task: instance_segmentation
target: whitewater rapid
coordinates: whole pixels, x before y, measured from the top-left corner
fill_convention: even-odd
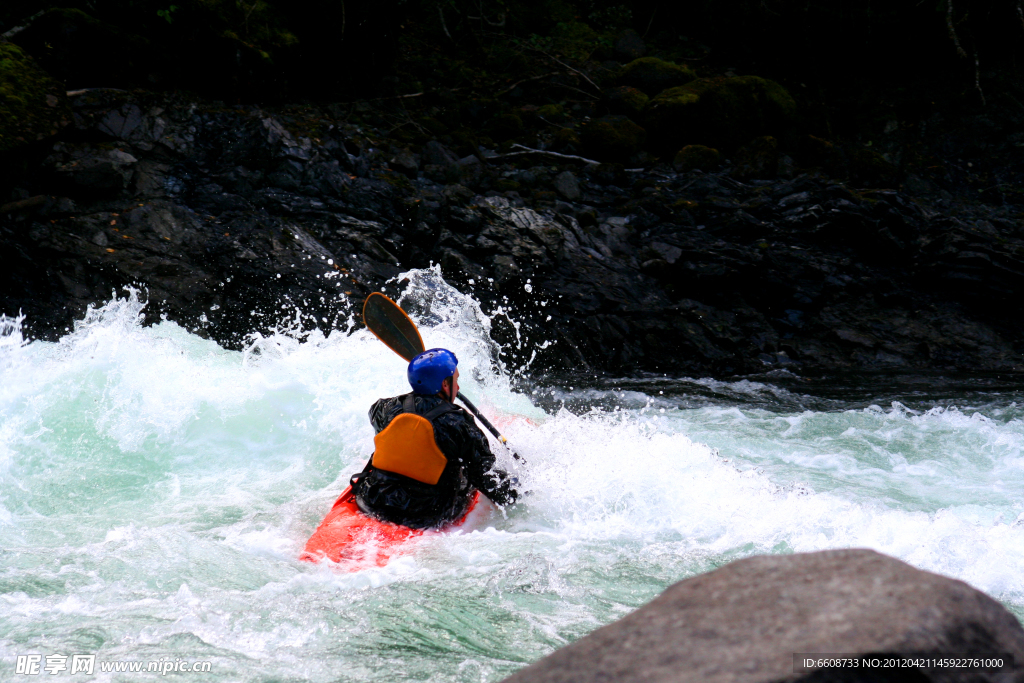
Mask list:
[[[1024,412],[1018,395],[987,396],[986,402],[793,409],[800,396],[766,382],[674,381],[669,391],[655,380],[625,388],[608,381],[575,388],[531,385],[503,366],[488,334],[490,321],[474,300],[447,286],[436,271],[412,271],[405,299],[429,346],[448,346],[460,357],[463,391],[498,424],[528,464],[516,471],[530,495],[509,510],[492,509],[473,529],[424,539],[414,554],[352,575],[296,561],[304,542],[373,447],[366,411],[375,399],[405,392],[404,363],[365,330],[311,331],[285,325],[276,335],[252,338],[244,351],[228,351],[171,322],[142,327],[138,295],[124,291],[90,313],[58,343],[26,341],[19,318],[0,321],[0,677],[7,679],[19,654],[87,653],[105,661],[171,659],[211,662],[210,674],[167,674],[186,680],[494,681],[646,603],[673,582],[751,554],[866,546],[970,583],[1024,617]],[[506,450],[493,446],[503,467],[517,468]],[[121,680],[117,674],[97,673],[96,680]],[[130,680],[167,678],[143,672]]]

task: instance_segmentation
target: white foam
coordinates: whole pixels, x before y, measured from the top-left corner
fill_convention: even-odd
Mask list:
[[[381,567],[349,575],[295,560],[306,538],[373,447],[366,411],[375,399],[405,392],[405,363],[366,331],[283,329],[250,339],[244,352],[226,351],[170,322],[143,327],[138,293],[130,291],[91,311],[59,344],[24,342],[20,318],[0,321],[0,546],[5,549],[0,575],[7,582],[0,632],[44,633],[72,645],[76,631],[102,621],[114,642],[164,643],[183,633],[219,649],[240,668],[299,675],[303,655],[328,662],[319,681],[362,651],[387,651],[365,674],[378,679],[388,658],[437,657],[422,666],[449,674],[472,653],[431,629],[464,630],[496,651],[484,668],[498,677],[521,655],[488,641],[483,626],[428,612],[407,624],[401,612],[444,600],[452,612],[510,624],[508,645],[537,656],[651,598],[663,585],[737,557],[764,552],[790,552],[854,546],[875,548],[921,567],[963,579],[1016,607],[1024,605],[1024,422],[1001,408],[982,413],[945,405],[918,412],[897,404],[885,409],[779,413],[733,405],[685,409],[657,392],[560,389],[560,398],[606,406],[581,415],[563,409],[549,415],[514,390],[488,333],[492,322],[473,299],[452,289],[436,270],[406,272],[408,304],[428,346],[450,347],[459,357],[465,391],[499,426],[528,464],[515,470],[530,494],[509,511],[493,511],[464,533],[422,538],[416,552]],[[694,385],[731,396],[792,398],[769,384],[692,380]],[[371,638],[405,629],[426,643],[419,655]],[[516,468],[507,451],[498,449],[501,466]]]

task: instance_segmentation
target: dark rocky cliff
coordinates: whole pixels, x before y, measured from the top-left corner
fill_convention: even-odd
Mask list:
[[[74,10],[39,14],[4,34],[36,56],[10,45],[2,64],[7,105],[22,113],[0,124],[4,160],[0,198],[0,242],[6,260],[0,282],[0,312],[26,315],[29,334],[51,339],[124,284],[146,288],[151,320],[166,316],[232,347],[247,335],[299,317],[305,327],[338,328],[362,298],[405,270],[439,264],[448,280],[522,323],[520,329],[499,322],[494,333],[517,363],[533,358],[531,369],[728,375],[787,369],[810,373],[842,369],[1018,372],[1024,357],[1020,291],[1024,278],[1024,226],[1021,222],[1020,87],[1013,68],[987,74],[988,98],[982,106],[969,69],[953,71],[958,93],[921,105],[933,91],[900,89],[884,78],[870,93],[882,99],[873,105],[841,88],[828,90],[821,70],[794,66],[782,52],[760,60],[773,80],[725,64],[756,62],[746,50],[710,57],[732,43],[707,7],[696,21],[717,49],[685,37],[659,35],[650,46],[606,8],[550,25],[548,34],[517,35],[557,15],[482,32],[470,21],[433,26],[419,8],[390,77],[380,80],[384,97],[344,100],[334,79],[321,102],[300,105],[234,104],[159,89],[187,75],[144,60],[76,67],[73,46],[106,36],[137,57],[141,43],[175,45],[186,33],[125,34],[135,26],[105,24]],[[284,26],[268,22],[265,47],[280,43],[279,62],[265,62],[268,100],[297,87]],[[224,91],[245,102],[262,72],[247,70],[241,50]],[[927,25],[915,44],[957,60],[953,42]],[[147,91],[80,87],[95,76],[126,86],[157,84]],[[65,82],[66,95],[38,68],[41,63]],[[825,52],[835,74],[851,74]],[[427,40],[449,33],[447,48]],[[291,73],[288,89],[269,87]]]

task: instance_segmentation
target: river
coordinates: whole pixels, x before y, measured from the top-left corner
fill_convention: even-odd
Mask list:
[[[674,377],[594,378],[569,372],[558,383],[529,380],[529,370],[504,368],[488,335],[490,321],[473,299],[447,286],[436,271],[413,271],[402,303],[412,309],[428,346],[451,347],[461,360],[463,392],[500,426],[527,463],[517,471],[529,495],[507,512],[491,508],[466,531],[423,537],[412,554],[354,574],[296,561],[305,541],[373,447],[367,409],[376,398],[406,392],[404,363],[365,330],[306,331],[296,321],[272,336],[253,336],[244,351],[229,351],[171,322],[142,327],[138,295],[126,290],[92,311],[57,343],[24,340],[19,319],[4,318],[0,339],[0,679],[13,680],[18,655],[96,655],[95,680],[372,681],[493,682],[637,608],[672,583],[744,556],[849,547],[870,547],[925,569],[968,581],[1024,618],[1024,392],[996,378],[801,378],[796,370],[730,382]],[[209,662],[208,673],[113,673],[100,671],[100,663]],[[89,679],[68,670],[44,678]],[[503,466],[515,467],[507,452],[495,447]]]

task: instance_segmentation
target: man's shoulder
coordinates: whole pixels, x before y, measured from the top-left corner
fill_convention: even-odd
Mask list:
[[[471,431],[477,429],[476,424],[468,413],[461,406],[453,405],[453,409],[446,412],[437,417],[434,421],[435,425],[461,430],[469,429]]]
[[[389,397],[381,398],[374,402],[371,407],[371,410],[378,410],[400,405],[404,396],[396,396],[394,397]]]

